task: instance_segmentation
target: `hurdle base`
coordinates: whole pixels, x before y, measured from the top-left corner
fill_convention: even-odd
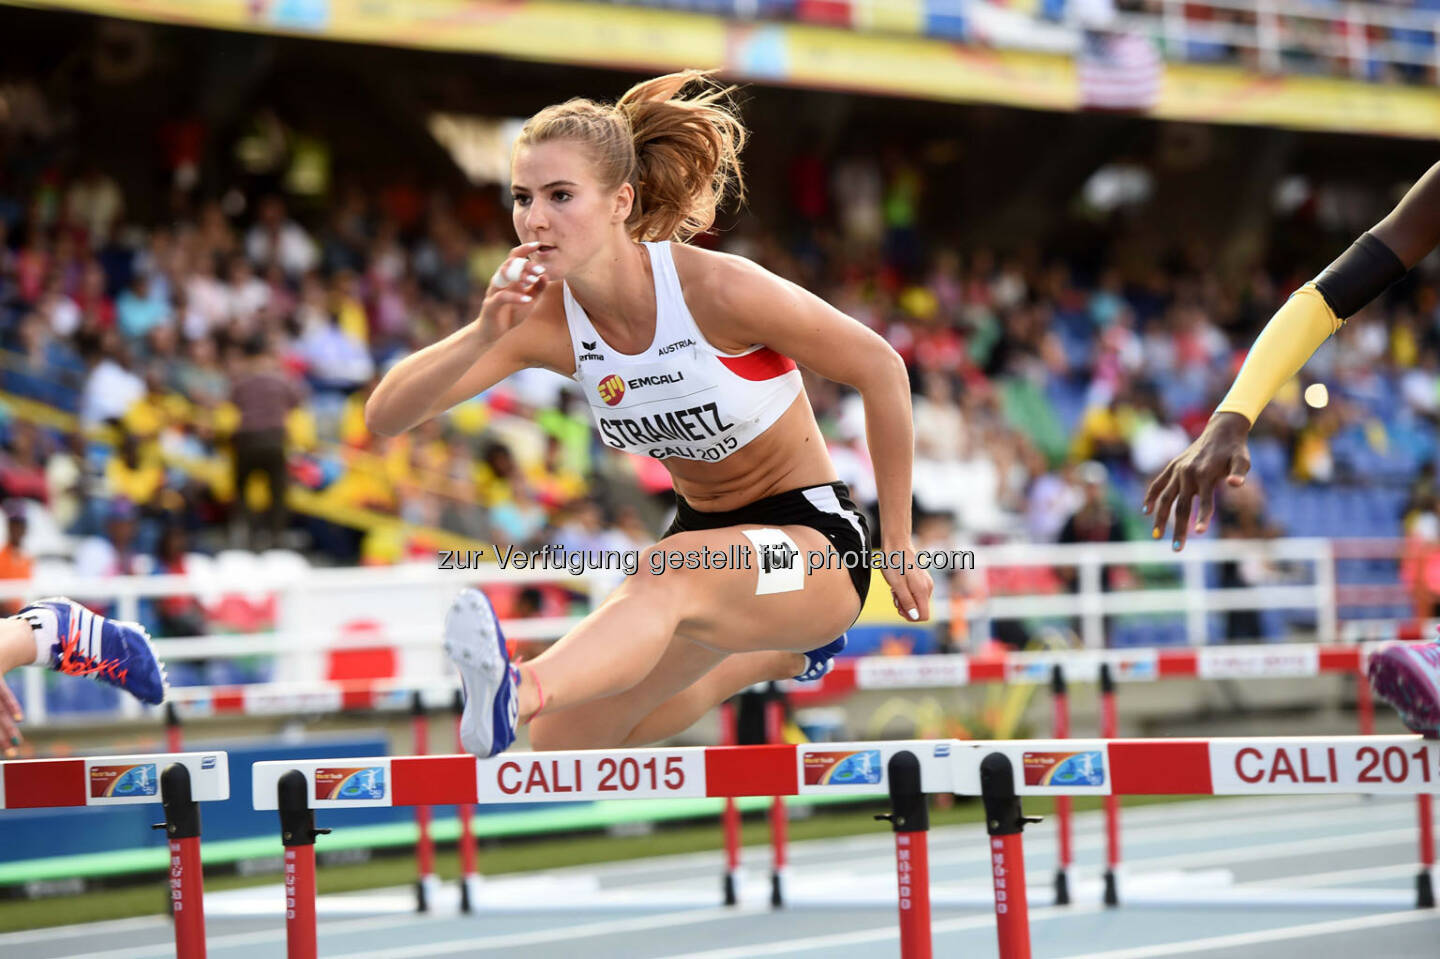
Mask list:
[[[1054,905],[1071,905],[1071,897],[1068,872],[1064,868],[1056,871],[1054,886]]]
[[[1427,869],[1423,869],[1417,874],[1416,885],[1416,907],[1423,909],[1436,907],[1432,873]]]
[[[434,909],[440,884],[437,876],[432,874],[420,877],[415,884],[416,913],[428,913]]]
[[[1113,907],[1118,906],[1119,902],[1116,876],[1113,870],[1107,869],[1103,876],[1104,886],[1103,903],[1108,907]]]
[[[771,888],[770,905],[774,908],[782,908],[785,904],[784,886],[785,886],[783,870],[771,872]]]
[[[723,877],[723,904],[726,906],[736,906],[738,902],[737,877],[735,871],[727,871]]]
[[[460,912],[466,915],[472,914],[479,904],[480,898],[479,893],[480,877],[476,875],[465,875],[459,880]]]

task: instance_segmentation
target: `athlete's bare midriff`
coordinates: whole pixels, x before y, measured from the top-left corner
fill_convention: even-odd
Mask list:
[[[748,444],[717,463],[675,459],[663,461],[673,480],[676,492],[697,510],[704,512],[723,512],[737,509],[760,499],[790,490],[833,482],[838,478],[817,424],[806,394],[802,391],[783,415],[767,430]]]

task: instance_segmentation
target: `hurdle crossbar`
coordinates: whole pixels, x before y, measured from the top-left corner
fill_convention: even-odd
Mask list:
[[[885,765],[895,752],[910,751],[920,759],[923,792],[980,796],[979,757],[1000,751],[1015,765],[1017,795],[1285,795],[1353,793],[1422,794],[1440,792],[1440,742],[1416,736],[1280,737],[1124,740],[1093,739],[985,741],[933,740],[522,753],[481,760],[465,755],[256,762],[253,769],[254,808],[275,809],[278,778],[293,768],[307,776],[307,800],[314,809],[468,803],[561,802],[574,800],[799,795],[885,795]]]

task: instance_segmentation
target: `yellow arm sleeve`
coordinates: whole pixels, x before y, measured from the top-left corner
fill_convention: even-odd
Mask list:
[[[1233,385],[1215,412],[1235,412],[1245,417],[1253,426],[1259,414],[1278,391],[1343,323],[1312,283],[1307,283],[1293,294],[1271,319],[1253,345]]]

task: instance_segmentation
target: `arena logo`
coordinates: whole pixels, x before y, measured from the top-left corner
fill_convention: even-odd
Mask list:
[[[601,399],[609,406],[613,406],[620,402],[624,395],[626,388],[625,382],[619,375],[611,374],[602,379],[597,386],[597,391]]]

